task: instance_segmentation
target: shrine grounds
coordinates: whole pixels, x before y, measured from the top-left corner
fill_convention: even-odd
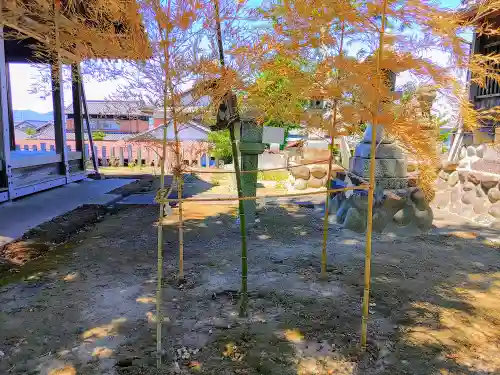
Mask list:
[[[479,228],[446,216],[435,220],[437,228],[429,234],[411,237],[374,236],[368,349],[364,354],[359,351],[364,260],[364,236],[332,225],[328,231],[328,281],[319,278],[323,222],[321,209],[294,204],[269,204],[259,209],[260,222],[249,230],[248,250],[250,303],[248,318],[238,318],[238,291],[240,283],[240,233],[235,221],[236,205],[185,203],[185,284],[176,281],[178,248],[175,209],[165,222],[165,274],[163,300],[165,319],[163,333],[164,353],[162,374],[395,374],[429,374],[480,375],[500,373],[500,254],[498,246]],[[112,206],[85,206],[67,214],[64,219],[42,225],[17,244],[20,253],[62,226],[85,218],[84,223],[63,238],[52,240],[47,249],[18,269],[2,273],[0,291],[0,374],[156,374],[155,310],[157,205]],[[155,189],[152,184],[145,183],[140,189]]]

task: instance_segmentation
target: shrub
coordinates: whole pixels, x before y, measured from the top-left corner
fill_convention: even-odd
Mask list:
[[[215,175],[212,175],[210,181],[213,186],[220,186],[220,177]]]
[[[289,177],[289,173],[288,171],[280,170],[276,170],[274,171],[263,171],[259,172],[257,176],[258,180],[267,181],[273,181],[280,182],[287,181]]]
[[[92,132],[92,137],[94,141],[100,141],[104,140],[105,136],[106,136],[104,132],[100,131],[94,131],[96,132]]]
[[[109,160],[109,165],[112,167],[118,167],[120,163],[120,162],[119,158],[115,157],[111,157]]]

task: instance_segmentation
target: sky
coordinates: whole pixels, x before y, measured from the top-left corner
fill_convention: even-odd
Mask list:
[[[37,93],[30,93],[30,89],[35,81],[38,73],[37,69],[27,64],[10,64],[11,83],[12,91],[13,109],[18,110],[25,109],[29,109],[37,112],[44,113],[52,111],[52,98],[41,98]],[[87,100],[101,100],[105,99],[114,93],[119,85],[119,81],[113,81],[101,82],[91,79],[87,79],[85,83],[85,89]],[[430,53],[429,58],[438,63],[446,61],[446,57],[438,51],[434,51]],[[455,8],[460,4],[460,0],[439,0],[444,7]],[[71,90],[65,90],[64,95],[65,105],[71,104]],[[400,85],[412,78],[407,75],[401,74],[396,84]],[[258,4],[260,0],[251,0],[251,5]],[[446,112],[446,103],[442,103],[443,108]]]

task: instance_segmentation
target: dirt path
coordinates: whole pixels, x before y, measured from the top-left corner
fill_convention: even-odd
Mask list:
[[[166,313],[164,335],[166,367],[162,373],[243,374],[423,374],[500,374],[500,333],[497,328],[500,321],[500,255],[497,248],[487,246],[476,239],[447,236],[430,236],[402,239],[376,238],[374,243],[373,280],[369,350],[364,356],[358,353],[363,267],[364,237],[334,228],[329,229],[329,282],[318,281],[322,228],[321,213],[299,207],[269,207],[260,215],[261,221],[250,233],[249,256],[250,315],[248,319],[238,319],[237,292],[239,285],[239,230],[235,226],[234,207],[186,205],[186,236],[185,255],[187,283],[180,287],[176,284],[177,244],[174,219],[168,219],[166,230],[166,272],[163,309]],[[0,374],[155,374],[155,349],[154,298],[156,263],[156,207],[134,206],[105,217],[90,231],[80,234],[45,257],[28,263],[23,279],[0,287]]]

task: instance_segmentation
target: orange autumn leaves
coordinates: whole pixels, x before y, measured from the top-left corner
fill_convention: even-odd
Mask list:
[[[387,85],[377,85],[378,80],[385,80],[383,73],[377,74],[375,56],[380,47],[378,38],[381,30],[382,1],[277,0],[260,4],[260,12],[242,12],[250,4],[244,1],[220,1],[223,35],[231,40],[225,42],[227,66],[221,70],[215,46],[214,2],[210,0],[171,1],[172,9],[167,11],[167,1],[144,0],[139,2],[118,0],[93,0],[85,5],[86,12],[82,13],[78,1],[63,2],[59,24],[60,48],[71,50],[77,60],[119,56],[142,60],[150,59],[151,49],[147,45],[143,14],[145,10],[151,11],[163,30],[176,33],[159,42],[173,54],[169,74],[196,83],[198,96],[211,95],[215,108],[229,90],[246,94],[246,105],[256,107],[263,116],[323,128],[333,134],[358,127],[360,123],[373,122],[375,116],[388,132],[395,135],[413,133],[413,139],[418,137],[417,118],[400,114],[409,112],[393,94]],[[433,0],[389,0],[385,15],[389,24],[383,39],[383,51],[380,69],[398,73],[409,72],[415,80],[432,84],[454,104],[458,120],[468,127],[475,127],[478,120],[493,120],[499,111],[476,112],[468,103],[467,88],[464,81],[465,70],[470,70],[473,82],[483,87],[489,79],[500,81],[498,54],[476,55],[469,59],[469,45],[464,42],[464,31],[472,26],[485,37],[500,35],[498,25],[480,18],[498,9],[499,0],[482,1],[476,13],[464,19],[462,13],[438,7]],[[44,52],[48,57],[55,53],[53,0],[41,0],[29,5],[23,0],[9,0],[1,16],[6,24],[27,28],[45,38]],[[269,95],[269,87],[257,78],[263,71],[288,80],[285,90],[278,95]],[[324,100],[327,104],[327,114],[304,112],[304,106],[296,105],[313,99]],[[209,44],[212,53],[188,56],[189,44],[195,45],[197,34]],[[126,33],[117,38],[111,20],[120,20]],[[247,25],[255,21],[268,26],[263,33]],[[445,58],[438,63],[428,57],[438,50]],[[23,22],[25,17],[39,19],[39,25]],[[283,65],[278,58],[293,63]],[[334,111],[337,115],[334,124],[331,115]],[[175,95],[182,91],[174,86]],[[233,26],[239,23],[245,26],[238,28]],[[216,81],[216,85],[201,84]],[[193,35],[192,40],[182,35]],[[377,102],[384,103],[379,109]]]
[[[85,59],[118,58],[146,59],[150,57],[151,50],[144,32],[138,4],[134,1],[96,0],[86,3],[84,8],[80,2],[73,0],[62,2],[60,7],[55,7],[57,3],[53,0],[41,0],[30,2],[19,0],[4,1],[1,15],[3,24],[14,30],[7,38],[23,39],[30,37],[40,44],[32,45],[36,58],[51,61],[58,52],[66,63],[79,63]]]
[[[373,123],[376,117],[377,123],[383,126],[388,134],[394,137],[419,160],[437,162],[435,139],[430,142],[429,135],[420,125],[429,120],[419,117],[418,103],[412,102],[403,103],[390,89],[389,85],[376,85],[379,80],[386,81],[384,71],[410,74],[415,81],[435,85],[442,98],[446,98],[453,107],[454,121],[463,123],[465,128],[474,128],[480,119],[490,119],[498,114],[497,110],[478,112],[470,105],[464,77],[467,70],[471,71],[474,82],[483,86],[487,78],[499,80],[498,74],[499,56],[476,56],[469,58],[470,46],[464,39],[464,32],[473,27],[489,35],[496,35],[499,29],[492,26],[464,21],[458,12],[438,7],[434,2],[422,0],[389,1],[386,14],[388,27],[383,38],[381,70],[377,75],[375,56],[380,48],[378,41],[381,29],[381,1],[355,2],[345,1],[329,3],[320,0],[287,0],[270,5],[263,13],[273,24],[272,33],[267,34],[251,47],[241,47],[239,51],[245,60],[255,59],[257,65],[284,75],[291,83],[289,97],[305,100],[320,99],[327,103],[327,116],[323,113],[304,113],[300,118],[304,125],[323,128],[331,135],[344,134],[346,129],[354,133],[361,123]],[[266,113],[283,116],[288,121],[298,118],[295,112],[282,110],[283,104],[271,97],[257,85],[249,86],[253,97],[252,101]],[[293,61],[307,60],[312,63],[305,69],[297,71],[287,70],[275,63],[277,56]],[[482,13],[487,8],[494,9],[497,0],[482,2]],[[337,113],[335,124],[332,119],[333,112]],[[438,59],[429,57],[440,55],[444,56]]]

